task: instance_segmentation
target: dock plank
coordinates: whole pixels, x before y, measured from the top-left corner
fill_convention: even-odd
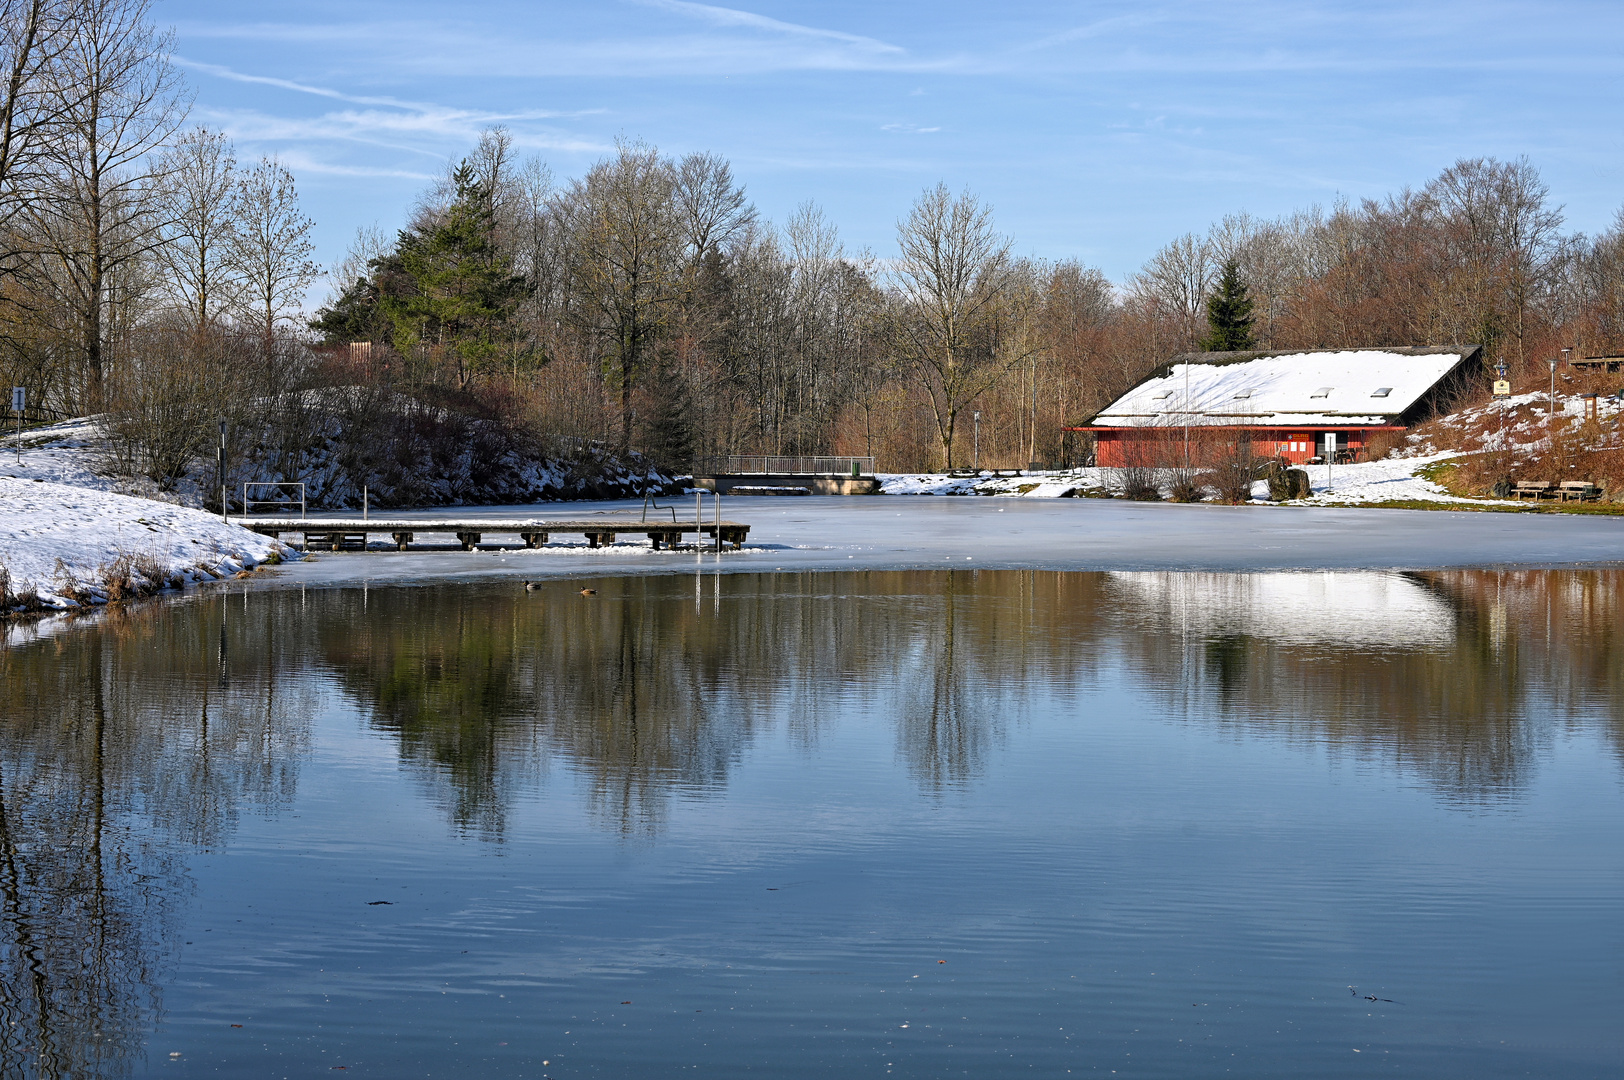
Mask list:
[[[690,519],[667,521],[606,516],[583,519],[501,519],[470,517],[421,518],[326,517],[320,518],[236,518],[236,523],[264,536],[303,535],[306,547],[340,550],[364,550],[371,534],[391,536],[399,550],[405,551],[418,534],[456,536],[464,550],[474,550],[487,535],[517,535],[528,548],[545,547],[553,534],[577,534],[585,536],[590,547],[612,544],[619,535],[646,535],[655,549],[680,544],[685,533],[703,536],[738,549],[745,543],[750,525],[725,519],[720,522]]]

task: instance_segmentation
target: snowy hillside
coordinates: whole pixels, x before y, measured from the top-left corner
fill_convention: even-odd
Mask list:
[[[58,608],[98,603],[230,575],[265,562],[294,554],[272,538],[261,536],[202,511],[85,487],[0,476],[0,567],[7,575],[5,607],[38,604]]]

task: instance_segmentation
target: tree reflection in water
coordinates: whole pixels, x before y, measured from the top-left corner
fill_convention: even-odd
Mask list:
[[[1624,677],[1624,575],[1617,571],[1244,575],[914,571],[641,577],[552,584],[528,593],[513,584],[261,593],[141,607],[0,653],[0,1075],[107,1076],[131,1071],[162,1006],[159,988],[178,951],[174,931],[189,894],[187,855],[228,842],[242,811],[274,812],[294,799],[321,684],[347,697],[469,835],[499,840],[514,802],[561,766],[580,779],[591,811],[623,834],[657,833],[676,798],[722,789],[756,740],[780,733],[812,754],[835,725],[888,724],[906,774],[929,797],[974,782],[1035,712],[1100,708],[1086,692],[1109,688],[1156,718],[1323,746],[1420,778],[1448,803],[1477,807],[1518,796],[1549,742],[1569,727],[1595,727],[1624,749],[1624,699],[1610,691]]]
[[[210,602],[109,612],[92,626],[0,653],[0,1040],[0,1076],[101,1077],[127,1074],[142,1057],[142,1045],[161,1009],[162,976],[177,952],[175,930],[190,891],[185,855],[224,842],[245,803],[271,811],[290,800],[307,737],[311,698],[287,678],[271,628],[228,617],[225,597]]]
[[[628,833],[658,829],[671,795],[722,786],[754,738],[775,724],[809,747],[839,715],[869,707],[894,725],[899,755],[923,790],[944,790],[974,780],[1005,736],[1048,691],[1075,694],[1128,673],[1175,716],[1264,736],[1318,742],[1418,774],[1448,798],[1484,802],[1512,795],[1555,729],[1528,711],[1552,690],[1560,710],[1574,717],[1605,711],[1616,735],[1621,707],[1606,690],[1621,664],[1616,628],[1624,579],[1617,571],[1215,575],[1191,573],[1101,574],[1024,571],[902,571],[602,579],[594,597],[579,596],[580,582],[558,582],[528,593],[510,586],[373,590],[363,618],[360,594],[331,594],[318,605],[319,656],[373,719],[446,795],[458,827],[499,837],[512,795],[562,761],[585,778],[593,807]]]

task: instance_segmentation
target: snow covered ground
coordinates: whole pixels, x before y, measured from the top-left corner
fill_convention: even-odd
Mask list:
[[[109,476],[97,471],[100,464],[100,431],[94,418],[78,418],[47,426],[27,430],[20,436],[0,433],[0,477],[45,481],[99,491],[116,492],[185,505],[199,505],[195,484],[185,483],[173,493],[161,493],[149,482]]]
[[[1355,505],[1402,501],[1507,505],[1499,500],[1469,499],[1451,495],[1436,483],[1416,474],[1419,468],[1457,456],[1453,451],[1414,457],[1385,459],[1377,462],[1330,466],[1303,466],[1310,476],[1311,498],[1296,501],[1295,505]],[[942,474],[881,474],[881,492],[890,495],[976,495],[998,497],[1047,498],[1105,496],[1119,487],[1111,469],[1083,468],[1005,477],[954,477]],[[1267,501],[1267,483],[1254,483],[1254,501]]]
[[[119,587],[108,582],[123,566],[137,588],[168,587],[228,576],[272,559],[293,555],[283,545],[202,511],[79,485],[15,478],[0,468],[0,563],[9,575],[9,593],[14,597],[34,591],[45,606],[63,608],[106,601]]]

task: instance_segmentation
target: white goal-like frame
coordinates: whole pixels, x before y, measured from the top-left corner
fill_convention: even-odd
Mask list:
[[[302,482],[244,482],[242,502],[244,515],[252,514],[256,507],[279,511],[290,512],[294,506],[298,507],[301,521],[306,517],[306,484]],[[250,498],[250,492],[260,496],[268,491],[275,497],[265,498]]]

